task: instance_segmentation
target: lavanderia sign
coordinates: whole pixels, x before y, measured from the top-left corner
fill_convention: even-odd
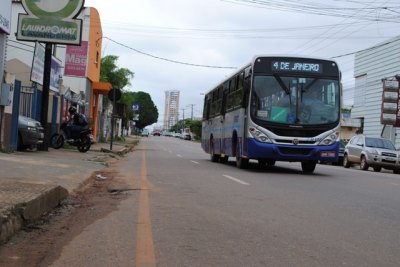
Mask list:
[[[28,14],[19,14],[17,39],[25,41],[35,41],[51,43],[70,44],[80,45],[81,39],[82,20],[74,19],[78,16],[84,4],[84,0],[22,0],[22,5]]]

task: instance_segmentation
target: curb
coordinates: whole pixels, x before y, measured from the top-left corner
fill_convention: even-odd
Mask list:
[[[10,203],[0,203],[0,213],[2,216],[0,219],[0,244],[4,243],[12,236],[21,229],[24,225],[37,219],[60,204],[68,195],[68,191],[64,187],[53,185],[39,184],[12,182],[2,184],[2,190],[0,193],[8,199],[10,199]],[[20,199],[13,199],[17,192]],[[23,188],[28,188],[24,192]]]

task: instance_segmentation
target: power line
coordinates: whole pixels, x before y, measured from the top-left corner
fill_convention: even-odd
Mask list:
[[[191,63],[174,60],[161,57],[150,54],[139,50],[121,43],[114,40],[110,38],[106,37],[103,37],[101,38],[106,39],[114,43],[131,50],[143,55],[147,56],[161,60],[169,62],[178,64],[191,66],[198,67],[212,68],[223,69],[237,69],[237,67],[225,66],[206,65],[198,64]]]
[[[360,14],[355,19],[370,21],[384,21],[388,22],[399,23],[399,16],[392,16],[393,9],[399,9],[400,6],[384,6],[362,7],[354,7],[330,6],[326,5],[326,1],[323,5],[313,2],[308,2],[303,1],[300,3],[297,1],[276,1],[268,0],[264,1],[258,0],[221,0],[227,2],[234,4],[242,5],[260,8],[271,9],[309,14],[310,14],[339,17],[351,18],[354,16],[349,13],[355,10],[358,10]],[[365,13],[368,15],[371,11],[382,12],[391,12],[391,14],[382,15],[378,18],[374,18],[370,16],[366,16]],[[363,4],[365,3],[359,2],[351,2],[354,4]]]
[[[334,59],[332,58],[338,58],[347,56],[356,54],[357,53],[366,51],[381,47],[395,42],[400,40],[398,39],[394,39],[396,40],[388,41],[379,45],[374,46],[369,48],[360,50],[353,52],[349,53],[336,56],[330,58]]]

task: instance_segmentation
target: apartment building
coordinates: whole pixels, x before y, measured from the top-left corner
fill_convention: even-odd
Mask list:
[[[169,91],[165,91],[165,100],[164,121],[164,130],[168,130],[173,126],[179,121],[179,103],[180,91],[178,90],[171,90]]]

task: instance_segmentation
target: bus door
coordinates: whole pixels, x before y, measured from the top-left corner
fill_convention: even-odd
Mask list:
[[[243,117],[244,117],[242,129],[243,129],[242,148],[242,155],[247,155],[247,145],[248,129],[247,131],[248,120],[250,115],[249,111],[250,109],[248,108],[250,104],[249,103],[250,95],[252,80],[252,70],[251,66],[247,68],[246,68],[244,72],[244,78],[242,81],[243,86],[242,95],[242,100],[241,104],[244,109],[243,112]],[[239,81],[238,85],[239,83],[240,85],[240,79]]]
[[[230,127],[227,127],[229,123],[226,119],[226,104],[228,92],[228,90],[225,90],[225,86],[224,88],[222,98],[221,110],[221,114],[220,119],[221,125],[220,130],[221,128],[221,135],[220,133],[221,139],[221,158],[225,157],[227,145],[227,139],[225,138],[229,137],[228,129],[226,129]]]

